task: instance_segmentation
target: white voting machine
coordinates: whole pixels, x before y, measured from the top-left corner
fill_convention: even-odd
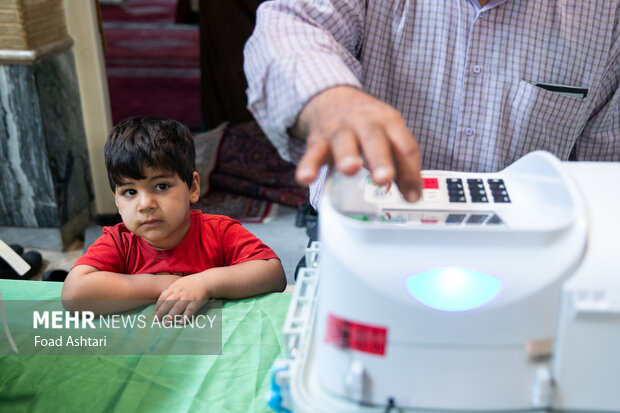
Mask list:
[[[620,412],[620,163],[561,162],[546,152],[533,152],[498,173],[469,173],[424,170],[423,200],[407,204],[394,186],[375,186],[364,171],[353,177],[333,175],[325,186],[319,216],[319,240],[307,253],[308,267],[300,273],[284,328],[287,358],[276,362],[272,370],[272,388],[268,398],[270,405],[279,411],[332,412],[377,411],[547,411]]]

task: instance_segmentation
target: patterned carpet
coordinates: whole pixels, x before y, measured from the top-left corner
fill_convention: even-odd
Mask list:
[[[151,23],[166,23],[170,24],[175,23],[175,17],[178,0],[128,0],[122,5],[114,5],[114,2],[101,2],[101,11],[103,22],[128,22]]]
[[[202,181],[201,190],[203,195],[195,207],[209,213],[227,215],[245,222],[262,222],[269,214],[273,203],[294,207],[298,207],[308,201],[307,189],[297,185],[294,178],[294,165],[283,160],[255,122],[248,122],[228,127],[222,126],[216,130],[195,136],[197,155],[197,166]]]

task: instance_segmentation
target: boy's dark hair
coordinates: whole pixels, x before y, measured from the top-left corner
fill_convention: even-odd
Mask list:
[[[139,180],[146,178],[142,170],[146,167],[169,172],[174,172],[191,188],[195,166],[195,149],[194,142],[191,132],[185,125],[173,120],[155,117],[132,117],[119,122],[112,130],[104,147],[105,160],[110,186],[113,192],[120,183],[123,177]]]

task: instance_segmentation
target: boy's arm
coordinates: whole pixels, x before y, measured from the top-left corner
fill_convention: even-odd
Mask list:
[[[111,272],[101,271],[91,265],[78,265],[70,271],[63,285],[61,299],[66,310],[71,311],[89,310],[99,314],[122,311],[130,309],[140,305],[137,301],[155,300],[173,283],[181,277],[177,275],[134,274],[130,275]]]
[[[282,292],[286,287],[286,278],[280,260],[273,258],[265,260],[257,259],[229,266],[212,268],[201,272],[183,277],[176,281],[161,293],[155,308],[155,315],[160,319],[166,314],[173,316],[181,314],[190,317],[203,305],[206,300],[213,298],[235,299],[249,297],[270,292]]]

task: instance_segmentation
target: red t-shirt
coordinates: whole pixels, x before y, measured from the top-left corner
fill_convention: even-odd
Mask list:
[[[238,221],[225,216],[204,214],[198,210],[192,210],[190,227],[184,239],[174,248],[162,251],[154,249],[140,237],[130,232],[123,223],[110,227],[104,227],[104,234],[93,243],[75,265],[90,265],[100,270],[126,274],[149,274],[166,273],[187,275],[203,271],[210,268],[228,266],[252,260],[278,258],[272,250],[244,228]]]

